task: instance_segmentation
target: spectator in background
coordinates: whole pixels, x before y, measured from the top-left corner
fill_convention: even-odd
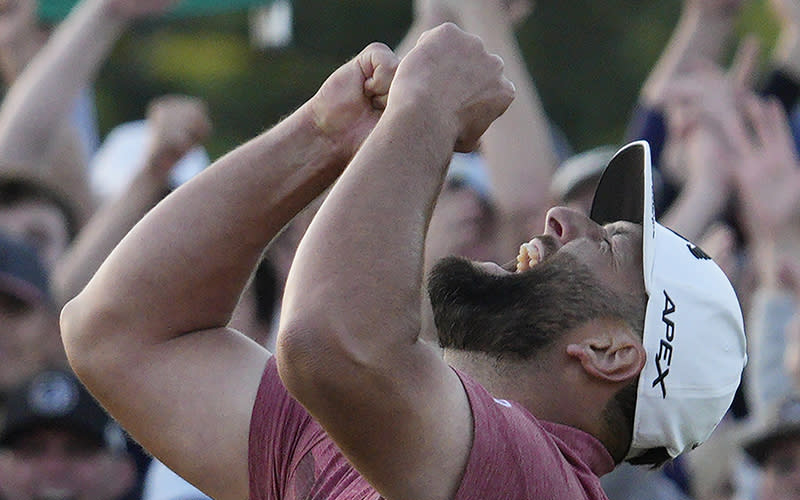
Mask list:
[[[662,157],[667,136],[666,121],[663,108],[665,88],[678,78],[693,70],[700,61],[709,61],[719,64],[723,56],[729,48],[734,34],[735,23],[744,0],[683,0],[679,19],[667,44],[643,85],[626,135],[628,140],[645,139],[651,144],[654,165],[658,168],[667,170]]]
[[[762,415],[758,422],[748,432],[743,441],[744,448],[748,454],[760,468],[760,481],[754,500],[792,500],[800,498],[800,399],[795,395],[790,395],[776,403]]]
[[[792,318],[799,311],[796,293],[798,286],[797,260],[800,255],[800,164],[789,121],[781,101],[776,98],[763,99],[751,94],[742,94],[735,109],[725,114],[725,123],[715,125],[716,148],[727,156],[730,178],[737,202],[736,213],[741,224],[744,248],[753,263],[754,284],[746,317],[748,332],[750,362],[746,372],[747,421],[752,428],[745,438],[745,448],[761,467],[758,499],[795,498],[797,491],[794,442],[791,421],[796,408],[798,347]],[[740,285],[739,290],[746,300],[752,292]],[[787,432],[783,439],[775,439],[783,430]],[[751,489],[753,485],[744,485],[744,493]]]
[[[50,37],[13,82],[0,107],[0,168],[28,169],[38,175],[52,178],[71,199],[71,205],[76,208],[81,223],[85,222],[95,210],[95,201],[88,182],[86,155],[74,156],[75,136],[63,138],[64,131],[70,132],[71,127],[64,126],[82,90],[91,86],[94,76],[119,37],[137,19],[162,13],[176,2],[168,0],[149,2],[137,2],[129,0],[82,0],[64,21],[57,26]],[[9,2],[5,27],[22,23],[27,26],[33,23],[31,17],[35,11],[35,2],[31,0]]]
[[[25,241],[32,246],[50,275],[54,270],[65,252],[77,235],[83,223],[80,219],[78,210],[74,203],[74,199],[45,174],[22,168],[15,169],[0,169],[0,230],[18,239]]]
[[[731,123],[728,129],[738,196],[740,218],[746,239],[747,250],[756,266],[756,287],[747,316],[751,346],[747,391],[748,402],[753,418],[758,419],[764,412],[795,391],[796,383],[786,367],[787,331],[792,315],[797,309],[791,280],[787,280],[787,272],[800,256],[800,225],[798,221],[800,193],[800,165],[785,113],[776,99],[764,101],[751,95],[745,102],[745,110],[740,119]]]
[[[51,298],[47,284],[47,273],[35,250],[22,242],[0,233],[0,409],[11,389],[47,364],[65,364],[66,360],[60,338],[58,326],[58,312]]]
[[[95,198],[87,181],[87,158],[66,164],[51,159],[74,159],[60,148],[60,134],[82,91],[91,86],[95,74],[120,36],[137,19],[161,13],[176,2],[166,0],[147,2],[124,0],[84,0],[77,5],[15,79],[0,107],[0,169],[8,177],[35,179],[38,187],[56,185],[58,196],[40,196],[41,189],[22,189],[27,205],[46,206],[36,214],[27,209],[14,212],[9,205],[1,210],[8,217],[1,222],[40,245],[44,239],[52,243],[46,252],[50,280],[48,293],[59,306],[81,288],[101,260],[127,229],[168,191],[167,177],[175,160],[175,149],[185,142],[195,145],[207,136],[209,129],[203,104],[187,98],[165,99],[150,118],[171,128],[165,130],[157,126],[151,131],[158,139],[140,152],[142,170],[115,202],[103,208],[85,233],[83,229],[96,209]],[[6,4],[13,9],[5,12],[6,27],[16,27],[15,22],[28,22],[35,2],[27,0]],[[65,358],[61,342],[51,344],[58,355],[52,354],[50,343],[40,342],[36,356]],[[149,457],[133,449],[141,475],[149,462]],[[172,127],[188,115],[199,116],[194,126]],[[31,363],[19,369],[20,376],[39,365]],[[25,357],[15,357],[14,363],[25,363]],[[137,480],[131,499],[139,494]],[[30,201],[31,190],[38,196]],[[57,312],[53,311],[55,323],[57,329]],[[42,228],[47,228],[49,233],[41,233]]]
[[[134,464],[126,449],[125,437],[121,429],[96,402],[70,371],[49,369],[38,371],[28,380],[14,388],[9,399],[8,411],[0,432],[0,496],[5,500],[118,500],[134,485]]]
[[[40,163],[34,157],[44,157],[42,163],[58,165],[60,169],[68,172],[55,172],[63,181],[75,176],[79,179],[83,179],[82,173],[87,158],[91,157],[99,143],[99,134],[97,126],[92,92],[87,81],[87,85],[75,99],[68,119],[52,133],[51,139],[44,143],[40,143],[41,150],[28,152],[33,155],[30,164]],[[41,23],[37,18],[37,10],[40,3],[35,0],[7,0],[0,5],[0,74],[7,90],[11,87],[30,62],[46,43],[52,31],[52,26]],[[14,161],[29,161],[17,156]]]
[[[443,188],[437,202],[426,243],[426,260],[429,266],[440,258],[450,255],[457,255],[477,259],[494,252],[493,245],[496,241],[495,217],[490,182],[485,160],[481,154],[475,153],[455,153],[451,160]]]

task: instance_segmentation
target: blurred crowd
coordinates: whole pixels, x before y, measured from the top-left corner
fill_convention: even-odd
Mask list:
[[[779,38],[763,66],[760,39],[735,36],[734,29],[746,0],[685,0],[672,36],[642,86],[624,138],[575,153],[566,136],[548,117],[515,36],[515,27],[536,13],[531,0],[414,0],[414,20],[405,39],[394,50],[402,56],[423,32],[447,21],[479,36],[490,50],[504,58],[507,77],[516,85],[516,98],[506,113],[489,128],[475,153],[455,153],[429,229],[425,263],[450,254],[503,263],[540,230],[548,207],[562,204],[588,213],[599,174],[619,146],[631,140],[647,139],[653,155],[657,219],[694,242],[719,263],[734,284],[745,313],[749,363],[732,409],[706,444],[656,471],[623,465],[603,479],[610,500],[646,499],[745,500],[800,499],[800,148],[800,1],[772,0],[770,4],[780,28]],[[175,2],[168,0],[83,0],[59,26],[41,26],[36,19],[36,0],[0,0],[0,70],[6,90],[0,110],[0,487],[0,500],[66,499],[85,500],[206,498],[142,450],[106,415],[69,370],[58,329],[59,309],[80,291],[121,239],[160,200],[211,162],[202,145],[214,130],[202,96],[166,95],[151,101],[141,121],[121,124],[100,140],[94,110],[92,83],[120,36],[140,18],[162,15]],[[231,325],[273,351],[283,286],[296,248],[318,202],[294,219],[267,249],[231,321]]]

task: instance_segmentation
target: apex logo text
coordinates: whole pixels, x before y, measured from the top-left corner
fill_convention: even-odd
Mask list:
[[[665,326],[665,332],[664,336],[660,341],[659,349],[655,358],[656,367],[658,375],[652,383],[652,388],[660,384],[663,398],[666,398],[667,392],[665,380],[669,373],[673,349],[672,342],[674,340],[675,328],[675,324],[669,317],[676,309],[675,304],[664,289],[665,304],[662,313],[662,322]]]

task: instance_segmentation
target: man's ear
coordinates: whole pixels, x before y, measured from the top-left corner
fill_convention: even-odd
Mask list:
[[[567,344],[566,351],[568,356],[578,359],[586,373],[593,377],[613,383],[629,381],[638,376],[644,366],[646,358],[646,353],[640,340],[628,325],[616,324],[612,327],[605,325],[597,330],[598,334],[588,336],[575,343]]]

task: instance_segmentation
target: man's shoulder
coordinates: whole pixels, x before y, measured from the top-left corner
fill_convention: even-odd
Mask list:
[[[473,445],[457,500],[468,496],[460,496],[467,491],[482,491],[489,497],[502,491],[505,498],[605,498],[598,477],[614,468],[613,460],[600,442],[592,436],[575,428],[540,420],[519,403],[493,397],[485,388],[465,374],[456,370],[468,395],[473,415]]]

